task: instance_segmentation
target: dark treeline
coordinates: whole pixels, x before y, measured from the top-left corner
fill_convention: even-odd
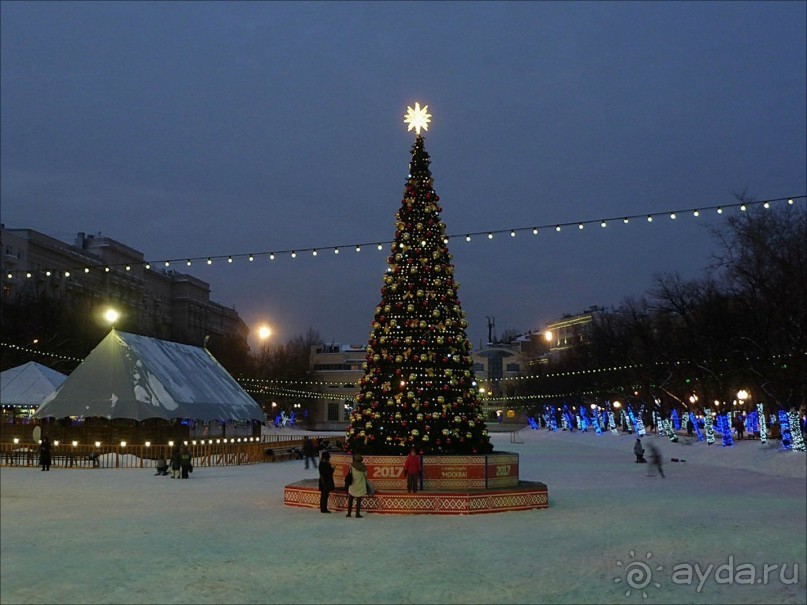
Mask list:
[[[693,407],[689,397],[697,396],[695,408],[713,407],[714,400],[732,403],[741,388],[751,392],[748,404],[762,402],[771,407],[801,408],[807,401],[807,216],[803,202],[774,209],[759,207],[728,218],[724,224],[710,232],[719,245],[706,276],[688,281],[675,274],[658,275],[652,288],[639,298],[626,298],[620,305],[595,316],[588,341],[575,347],[560,363],[545,366],[545,376],[530,381],[518,390],[528,403],[523,406],[528,412],[543,408],[543,404],[563,400],[587,404],[616,399],[658,402],[666,412],[676,406]]]

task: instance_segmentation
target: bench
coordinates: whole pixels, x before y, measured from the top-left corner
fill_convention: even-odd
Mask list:
[[[20,448],[5,453],[5,460],[6,464],[11,465],[15,464],[20,465],[31,466],[35,461],[38,462],[38,453],[33,450],[26,448]]]
[[[272,462],[283,460],[302,459],[302,449],[297,446],[287,446],[283,447],[267,448],[264,453],[264,460],[271,459]]]
[[[99,454],[81,455],[57,453],[57,454],[51,454],[51,466],[80,467],[90,466],[94,468],[100,467]]]

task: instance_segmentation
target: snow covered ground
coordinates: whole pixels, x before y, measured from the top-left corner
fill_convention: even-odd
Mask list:
[[[155,476],[151,469],[59,469],[1,468],[0,480],[0,603],[17,603],[807,603],[807,456],[744,440],[729,448],[646,437],[662,447],[666,478],[647,477],[648,466],[633,463],[633,436],[523,430],[513,437],[508,433],[493,434],[495,449],[520,453],[520,478],[545,482],[549,486],[550,509],[457,517],[366,515],[364,520],[283,506],[283,486],[316,473],[304,470],[302,461],[219,468],[196,467],[189,481]]]

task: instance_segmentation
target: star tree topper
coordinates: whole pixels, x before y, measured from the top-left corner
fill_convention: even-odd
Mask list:
[[[431,116],[431,114],[427,113],[428,106],[426,104],[422,109],[417,101],[416,102],[413,110],[411,106],[407,106],[407,112],[404,117],[405,117],[404,122],[408,124],[408,131],[410,131],[414,128],[419,137],[421,129],[427,131]]]

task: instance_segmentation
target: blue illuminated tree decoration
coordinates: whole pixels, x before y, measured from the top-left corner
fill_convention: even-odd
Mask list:
[[[702,442],[704,439],[703,433],[701,432],[697,418],[693,412],[689,412],[689,418],[692,423],[699,442]]]
[[[673,409],[671,414],[672,420],[674,427],[675,430],[681,430],[681,423],[677,410]]]
[[[727,415],[725,414],[719,414],[717,420],[718,418],[718,427],[722,435],[722,445],[725,447],[733,447],[733,441],[731,431],[731,425]]]
[[[778,415],[780,425],[782,449],[791,450],[792,448],[792,439],[789,418],[785,410],[779,410]]]
[[[749,436],[749,438],[758,433],[758,429],[759,425],[758,420],[758,414],[755,410],[746,415],[745,423],[746,431]]]

